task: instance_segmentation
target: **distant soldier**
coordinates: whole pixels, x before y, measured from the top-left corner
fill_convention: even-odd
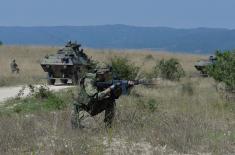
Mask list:
[[[16,61],[17,60],[13,59],[10,65],[11,71],[13,73],[19,73],[19,69],[17,63],[16,65]]]

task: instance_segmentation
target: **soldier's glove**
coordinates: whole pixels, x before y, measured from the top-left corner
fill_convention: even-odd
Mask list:
[[[120,87],[120,83],[115,83],[117,84],[114,84],[109,87],[111,90],[111,91],[115,90],[119,85]]]
[[[113,91],[115,88],[116,87],[114,83],[113,85],[110,86],[111,91]]]

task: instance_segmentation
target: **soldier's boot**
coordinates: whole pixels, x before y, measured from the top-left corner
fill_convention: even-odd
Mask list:
[[[104,118],[105,125],[107,128],[111,128],[112,127],[112,123],[115,115],[115,108],[116,104],[117,103],[113,102],[109,104],[108,104],[105,110],[105,120]]]

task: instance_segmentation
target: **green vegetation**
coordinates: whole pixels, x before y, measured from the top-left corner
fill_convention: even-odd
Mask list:
[[[72,91],[70,90],[65,93],[67,93],[66,95],[62,95],[63,92],[59,93],[54,93],[50,91],[49,91],[48,87],[44,86],[43,85],[38,88],[33,87],[35,86],[29,85],[30,95],[31,96],[24,98],[20,99],[24,94],[26,87],[22,87],[17,96],[17,97],[7,101],[4,105],[5,106],[0,107],[0,112],[1,114],[8,113],[8,114],[15,113],[30,113],[38,111],[48,111],[61,110],[67,107],[72,101]]]
[[[4,44],[2,43],[4,42],[0,41],[0,46]]]
[[[149,54],[145,56],[145,60],[147,61],[154,60],[154,58],[152,54]]]
[[[130,64],[127,58],[119,57],[115,57],[111,59],[112,70],[115,77],[117,77],[119,79],[123,79],[132,80],[136,78],[139,71],[139,67],[135,66],[135,64],[131,63]]]
[[[235,90],[235,51],[227,51],[221,52],[223,51],[217,51],[216,54],[217,62],[209,66],[208,67],[207,69],[210,76],[214,78],[216,81],[220,82],[224,82],[228,88],[229,89]]]
[[[153,73],[156,77],[157,75],[165,79],[171,80],[174,81],[174,80],[179,81],[181,77],[184,77],[185,75],[185,73],[181,65],[177,59],[172,58],[168,60],[166,60],[162,59],[158,64],[157,63],[155,67],[154,68]]]

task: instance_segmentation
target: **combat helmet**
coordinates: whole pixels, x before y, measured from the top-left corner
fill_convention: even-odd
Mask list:
[[[107,64],[103,62],[99,62],[96,66],[94,70],[96,74],[103,74],[107,72],[111,72],[111,67]]]

